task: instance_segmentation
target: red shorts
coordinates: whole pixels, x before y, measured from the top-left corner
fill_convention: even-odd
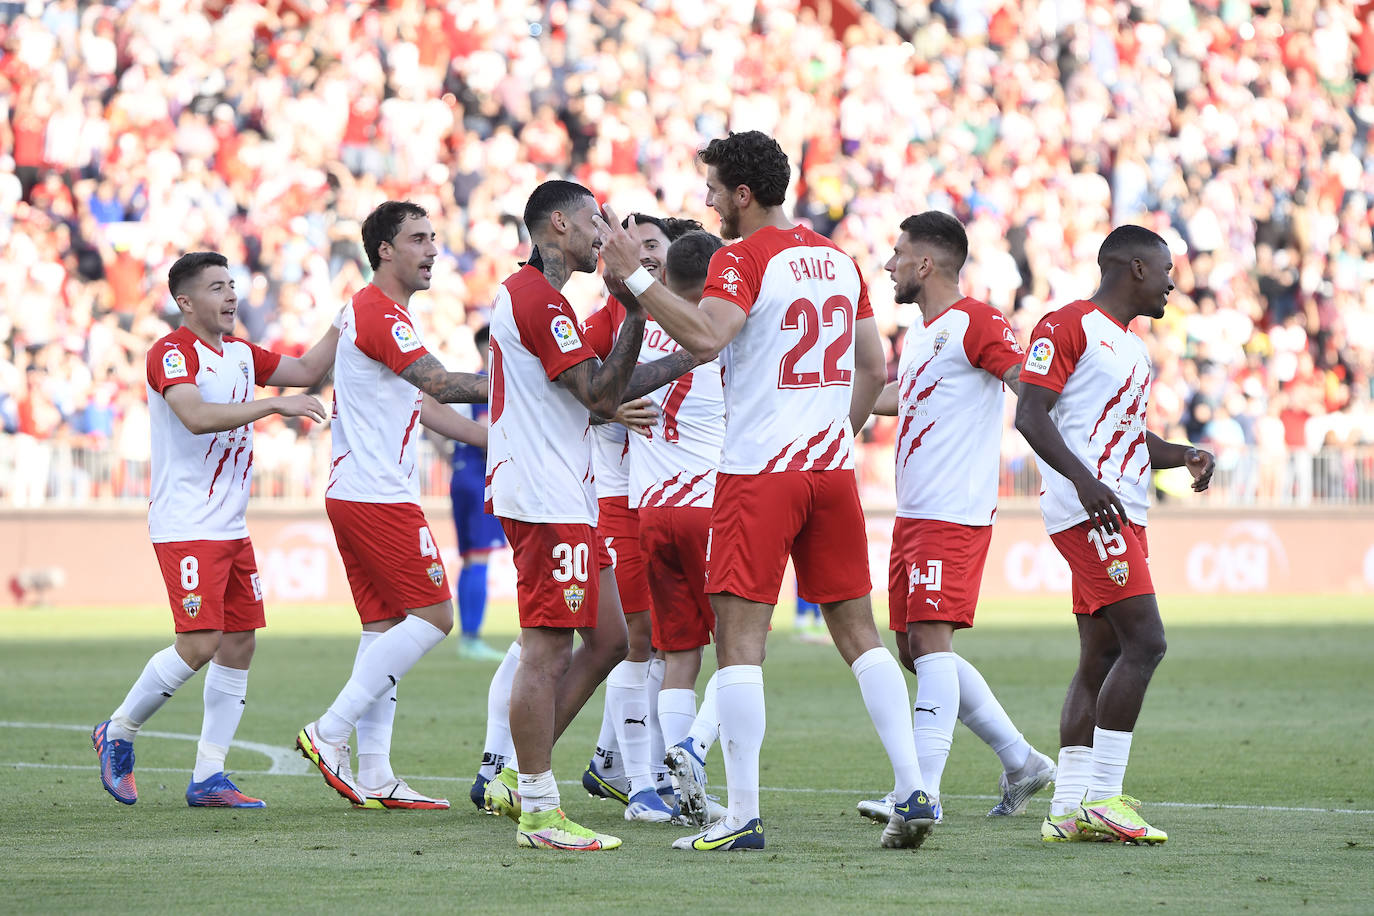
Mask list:
[[[1073,613],[1078,614],[1093,614],[1102,608],[1127,598],[1154,593],[1148,562],[1148,546],[1145,528],[1128,521],[1121,532],[1103,538],[1100,531],[1088,520],[1051,536],[1051,540],[1069,565],[1072,575]]]
[[[706,593],[706,550],[711,521],[711,509],[703,507],[660,507],[640,509],[640,540],[644,554],[654,571],[650,584],[653,599],[652,616],[653,646],[664,651],[687,651],[708,645],[714,630],[715,617]]]
[[[871,592],[865,524],[853,470],[793,471],[745,475],[718,474],[708,542],[708,593],[730,593],[758,603],[777,604],[789,553],[794,561],[801,598],[817,603],[831,603],[863,597]]]
[[[627,497],[608,497],[599,500],[599,515],[596,534],[609,555],[623,612],[629,614],[649,611],[651,604],[651,596],[645,561],[639,539],[640,521],[639,510],[630,508]]]
[[[890,629],[905,633],[909,622],[939,621],[953,624],[956,629],[972,627],[984,567],[989,548],[992,526],[971,526],[943,521],[897,517],[894,523],[889,569],[889,605]]]
[[[596,626],[599,578],[599,570],[611,566],[611,560],[591,526],[583,524],[555,523],[532,523],[501,517],[502,527],[512,548],[517,575],[517,600],[521,627],[583,628]]]
[[[368,503],[326,498],[326,509],[360,619],[364,624],[406,615],[408,610],[427,607],[450,600],[452,594],[435,540],[420,507],[411,503]]]
[[[205,630],[240,633],[265,627],[262,591],[251,541],[247,537],[234,540],[202,540],[160,543],[153,545],[164,579],[177,633]]]

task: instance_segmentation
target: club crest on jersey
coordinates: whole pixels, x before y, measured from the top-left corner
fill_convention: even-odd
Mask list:
[[[577,585],[572,585],[563,589],[563,593],[566,605],[572,614],[578,613],[582,608],[585,598],[585,588]]]
[[[554,339],[560,351],[566,353],[576,349],[582,344],[575,324],[571,318],[564,314],[559,314],[551,320],[550,329]]]
[[[1116,560],[1109,565],[1106,571],[1109,576],[1118,586],[1123,587],[1126,585],[1129,577],[1129,564],[1123,560]]]
[[[1032,342],[1025,366],[1025,371],[1037,374],[1047,375],[1054,356],[1055,349],[1052,341],[1047,338],[1039,338]]]
[[[239,361],[238,365],[245,380],[245,381],[249,380],[249,368],[247,363],[243,361]]]
[[[426,573],[431,582],[437,587],[442,585],[444,577],[444,569],[438,562],[434,562],[427,568]]]
[[[734,267],[729,267],[720,275],[720,280],[724,289],[732,295],[737,294],[738,286],[742,281],[741,276]]]
[[[188,593],[183,599],[182,603],[184,612],[188,617],[193,619],[197,617],[202,607],[202,596],[196,593]]]
[[[163,370],[166,378],[187,378],[188,372],[186,360],[182,352],[178,349],[170,349],[163,355]]]
[[[392,325],[391,333],[401,353],[411,352],[422,345],[410,324],[402,320],[398,320]]]
[[[943,330],[936,335],[934,342],[934,354],[938,355],[951,336],[947,330]]]

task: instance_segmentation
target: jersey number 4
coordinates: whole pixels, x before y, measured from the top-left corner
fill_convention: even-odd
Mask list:
[[[782,330],[801,330],[801,337],[783,357],[780,366],[779,389],[801,389],[850,384],[853,370],[841,367],[841,363],[852,349],[855,308],[848,298],[837,294],[827,299],[820,309],[807,299],[797,299],[786,310],[781,325]],[[831,338],[824,347],[821,370],[802,370],[797,367],[820,345],[822,326],[829,330],[838,327],[838,332],[826,335]]]

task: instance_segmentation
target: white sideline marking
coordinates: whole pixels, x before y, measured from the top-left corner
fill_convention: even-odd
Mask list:
[[[237,776],[313,776],[315,772],[293,747],[289,749],[258,743],[235,740],[232,745],[265,754],[273,761],[269,770],[232,770]],[[1150,807],[1193,809],[1212,809],[1285,813],[1328,813],[1354,815],[1374,815],[1374,809],[1359,809],[1208,803],[1168,802],[1150,801]],[[760,791],[793,794],[813,794],[844,795],[856,798],[881,794],[862,789],[791,787],[760,787]],[[58,764],[17,761],[0,761],[0,767],[18,769],[72,770],[98,772],[98,765]],[[84,725],[0,721],[0,728],[27,728],[89,732],[89,727]],[[140,736],[195,741],[200,740],[198,735],[153,731],[140,731]],[[469,776],[415,776],[416,780],[471,783]],[[942,798],[978,801],[998,800],[1000,795],[961,795],[949,794]],[[190,773],[190,769],[169,767],[137,767],[138,772]],[[581,787],[581,780],[559,780],[559,786]]]
[[[299,755],[294,748],[284,748],[272,745],[235,739],[230,746],[260,753],[269,758],[270,764],[268,771],[259,771],[264,775],[304,775],[312,772],[307,761]],[[26,728],[75,731],[89,734],[92,726],[64,724],[0,721],[0,728]],[[199,735],[157,731],[143,730],[138,734],[143,737],[183,740],[199,742]]]

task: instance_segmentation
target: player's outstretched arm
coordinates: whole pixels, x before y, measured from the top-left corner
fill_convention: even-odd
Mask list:
[[[1098,479],[1067,446],[1049,414],[1060,396],[1057,392],[1039,385],[1027,384],[1022,386],[1017,405],[1015,425],[1035,452],[1052,468],[1074,484],[1080,501],[1088,513],[1090,521],[1106,535],[1118,532],[1128,517],[1117,493]]]
[[[401,371],[401,377],[441,403],[475,403],[488,401],[488,380],[486,376],[473,373],[448,371],[433,354],[427,353]]]
[[[627,284],[640,306],[650,314],[677,343],[703,363],[715,358],[743,327],[747,316],[739,306],[727,300],[714,297],[703,299],[699,305],[683,299],[670,291],[664,284],[651,278],[646,271],[639,275],[638,284],[648,279],[647,285],[636,290],[634,281]],[[601,253],[606,274],[610,280],[631,281],[640,269],[638,241],[620,222],[613,212],[607,208]]]
[[[857,434],[865,425],[886,382],[886,361],[875,318],[869,317],[856,321],[854,338],[855,352],[855,366],[852,380],[850,418],[852,431]]]
[[[1016,395],[1020,396],[1022,387],[1020,382],[1021,368],[1021,364],[1017,363],[1010,368],[1003,374],[1002,379],[1003,383]]]
[[[634,368],[622,398],[626,401],[634,400],[659,389],[680,377],[703,363],[685,349]]]
[[[204,401],[197,386],[190,384],[177,384],[166,389],[162,394],[169,406],[189,431],[196,435],[232,430],[272,414],[305,417],[321,422],[325,421],[327,414],[322,404],[317,398],[307,395],[280,396],[233,403],[217,403]]]
[[[625,401],[618,407],[614,416],[608,420],[598,417],[592,417],[592,425],[602,425],[610,423],[618,423],[630,431],[645,437],[650,437],[652,428],[659,418],[659,412],[651,399],[641,397]]]
[[[266,381],[267,384],[278,387],[301,387],[310,388],[320,384],[333,367],[339,334],[339,328],[331,326],[314,346],[299,358],[283,357],[277,368]]]
[[[1146,440],[1151,466],[1157,469],[1162,468],[1187,467],[1193,478],[1192,489],[1197,492],[1208,489],[1215,467],[1215,458],[1213,454],[1205,450],[1178,443],[1171,443],[1147,431]]]
[[[566,369],[554,381],[568,390],[593,414],[607,420],[611,419],[624,398],[624,393],[634,369],[642,341],[645,319],[642,311],[628,310],[611,351],[603,362],[592,357]]]
[[[872,413],[878,416],[898,416],[900,404],[898,382],[893,381],[887,383],[880,392],[874,405]]]
[[[422,402],[420,421],[425,428],[447,438],[485,449],[488,444],[488,429],[486,425],[462,416],[450,407],[425,393]]]

